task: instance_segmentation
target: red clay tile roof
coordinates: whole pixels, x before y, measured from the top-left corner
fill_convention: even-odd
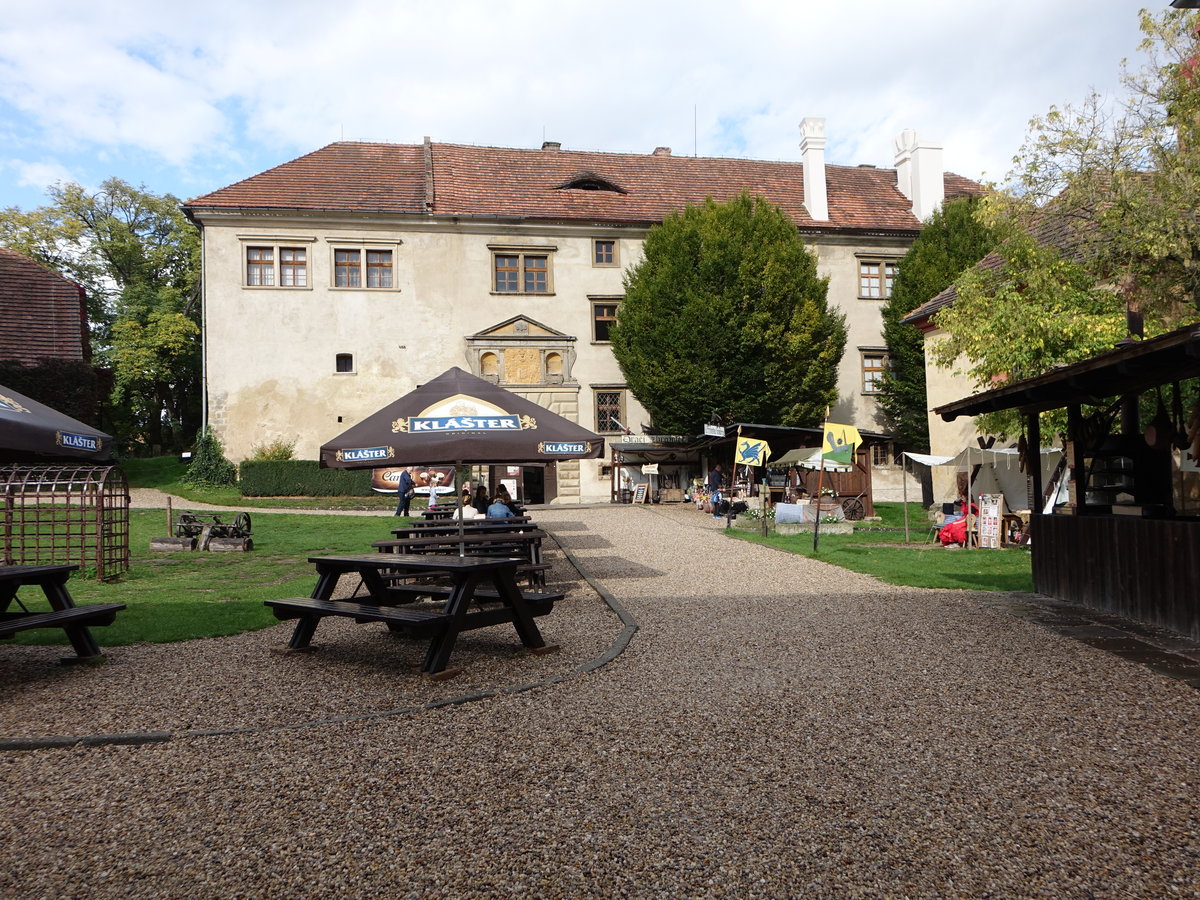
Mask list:
[[[85,301],[82,288],[75,283],[49,270],[25,256],[9,249],[0,248],[0,359],[18,361],[29,366],[48,358],[81,360],[87,358],[87,338]]]
[[[187,209],[287,209],[401,213],[431,213],[436,215],[652,224],[689,203],[702,203],[709,195],[720,201],[747,191],[764,196],[783,209],[803,229],[843,229],[914,232],[921,226],[910,211],[911,203],[897,190],[895,170],[869,167],[826,166],[830,222],[813,222],[803,205],[803,168],[802,163],[552,150],[530,150],[433,143],[422,146],[340,142],[331,145],[233,185],[189,201]],[[956,175],[945,175],[946,196],[980,192],[982,186]],[[623,192],[563,187],[578,179],[611,183]],[[426,160],[433,184],[427,194]],[[432,206],[426,210],[426,196],[432,196]]]

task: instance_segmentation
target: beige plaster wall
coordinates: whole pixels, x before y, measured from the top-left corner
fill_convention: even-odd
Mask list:
[[[960,357],[953,366],[946,368],[934,366],[930,361],[926,367],[930,454],[941,456],[954,456],[967,446],[978,447],[977,439],[980,435],[973,418],[963,417],[947,422],[932,412],[936,407],[965,398],[976,392],[968,377],[959,373],[967,368],[968,360]],[[947,467],[933,467],[933,485],[935,502],[953,501],[958,498],[956,474]],[[926,359],[932,361],[932,348],[936,343],[948,339],[944,331],[934,330],[925,335]]]
[[[607,344],[592,342],[591,296],[621,296],[623,269],[640,259],[642,230],[595,227],[516,225],[391,218],[379,220],[299,216],[273,218],[204,216],[205,341],[209,420],[233,461],[247,458],[256,446],[277,439],[295,442],[297,458],[316,459],[320,445],[389,402],[453,365],[471,371],[465,338],[519,314],[574,338],[573,383],[538,389],[530,396],[554,398],[545,404],[590,428],[595,428],[593,385],[623,385],[623,376]],[[839,401],[830,416],[868,430],[883,429],[874,399],[861,393],[860,346],[882,347],[880,301],[858,299],[857,252],[898,258],[908,243],[880,239],[862,244],[840,238],[808,237],[806,242],[817,251],[819,271],[830,278],[830,304],[846,312],[849,337],[839,372]],[[545,248],[552,258],[552,295],[493,294],[490,244]],[[244,287],[245,246],[255,244],[307,246],[309,284],[306,288]],[[393,248],[393,289],[349,289],[332,287],[333,245],[353,246],[362,240]],[[609,500],[610,480],[600,471],[607,459],[579,463],[577,479],[560,466],[559,502]],[[597,238],[616,239],[620,264],[612,268],[592,265],[592,241]],[[628,395],[625,424],[637,431],[650,419],[635,397]],[[336,373],[335,355],[353,353],[354,372]]]

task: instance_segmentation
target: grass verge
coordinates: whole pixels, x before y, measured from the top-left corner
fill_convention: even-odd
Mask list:
[[[878,503],[875,508],[881,523],[862,523],[849,535],[819,535],[818,550],[813,552],[813,534],[763,536],[756,531],[730,529],[731,536],[816,559],[854,571],[872,575],[887,583],[904,586],[999,591],[1032,591],[1031,558],[1027,548],[947,550],[934,542],[926,542],[929,518],[918,504],[909,504],[910,542],[904,543],[903,504]]]
[[[166,642],[234,634],[275,624],[277,620],[263,602],[267,599],[309,595],[317,577],[308,556],[369,551],[371,542],[390,537],[390,529],[403,522],[386,515],[367,517],[273,514],[253,518],[254,550],[244,553],[179,552],[165,553],[149,551],[150,538],[168,534],[165,510],[131,510],[130,515],[131,569],[117,581],[108,584],[73,576],[68,586],[77,604],[121,602],[128,605],[112,625],[92,630],[102,648],[138,642]],[[22,632],[11,638],[14,643],[43,645],[68,643],[61,629]],[[40,590],[25,588],[19,597],[30,610],[49,608]]]

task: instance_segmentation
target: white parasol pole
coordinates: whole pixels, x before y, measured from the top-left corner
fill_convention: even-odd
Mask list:
[[[909,515],[907,507],[907,456],[902,451],[902,487],[904,516],[905,534],[905,543],[909,543]]]

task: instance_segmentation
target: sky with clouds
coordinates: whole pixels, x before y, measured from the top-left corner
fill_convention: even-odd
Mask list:
[[[825,117],[829,163],[894,165],[894,136],[907,127],[943,147],[947,170],[1001,182],[1032,118],[1055,104],[1078,102],[1091,90],[1117,92],[1120,60],[1137,56],[1137,12],[1146,0],[1009,0],[997,4],[950,0],[612,0],[604,4],[559,0],[389,0],[265,0],[176,4],[133,0],[0,0],[0,207],[32,208],[47,202],[45,187],[60,180],[93,188],[110,175],[187,200],[339,140],[419,143],[427,134],[433,141],[534,148],[551,139],[568,149],[644,153],[669,145],[675,154],[799,160],[799,121],[806,116]]]

